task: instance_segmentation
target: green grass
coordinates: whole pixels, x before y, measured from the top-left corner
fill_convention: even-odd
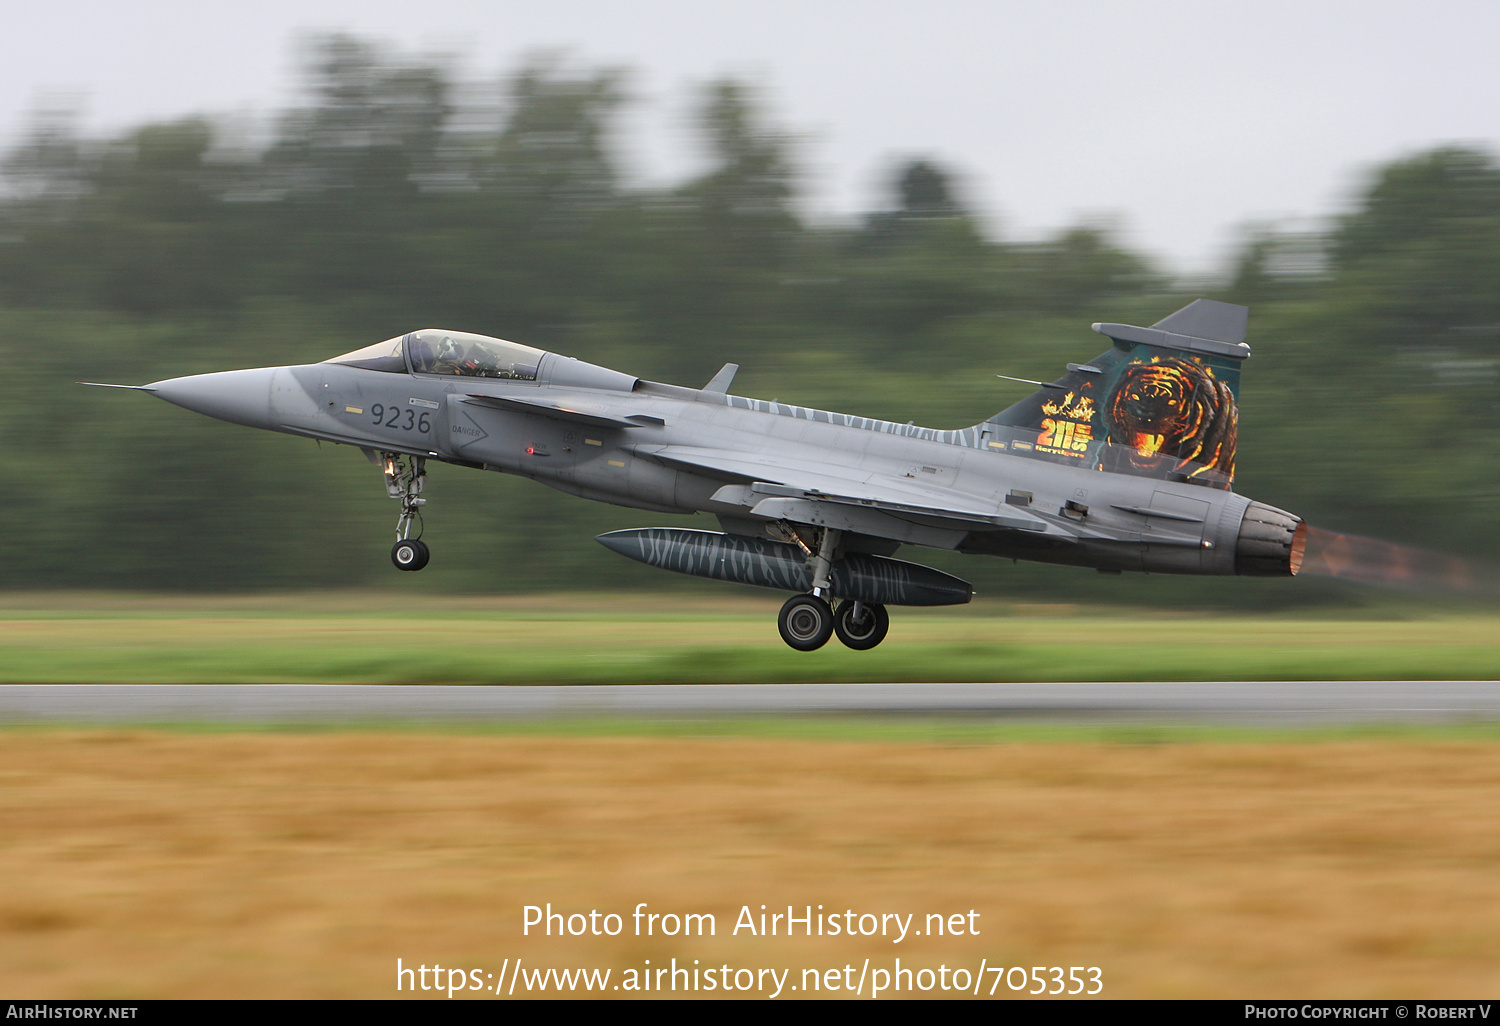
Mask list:
[[[815,653],[797,653],[783,646],[775,630],[776,599],[703,601],[666,596],[571,595],[518,598],[409,598],[342,595],[205,599],[92,595],[10,595],[0,601],[0,683],[399,683],[444,684],[778,682],[1408,679],[1494,679],[1500,676],[1500,616],[1398,612],[1399,619],[1319,619],[981,604],[948,610],[893,610],[892,634],[878,650],[858,654],[833,643]]]

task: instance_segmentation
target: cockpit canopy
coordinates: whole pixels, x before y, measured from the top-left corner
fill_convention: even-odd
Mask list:
[[[385,372],[467,376],[531,381],[536,380],[539,362],[546,353],[530,347],[500,339],[475,334],[437,329],[423,329],[324,361]]]

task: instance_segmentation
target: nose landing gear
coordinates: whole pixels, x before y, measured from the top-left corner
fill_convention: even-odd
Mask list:
[[[396,531],[397,541],[391,552],[392,563],[399,569],[405,571],[419,571],[429,563],[430,549],[420,539],[423,524],[420,509],[427,503],[420,495],[426,482],[425,457],[408,457],[392,452],[383,452],[379,456],[389,497],[400,501],[401,508]],[[413,522],[417,525],[417,538],[410,537]]]

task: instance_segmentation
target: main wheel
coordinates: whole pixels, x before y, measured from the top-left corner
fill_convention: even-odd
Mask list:
[[[391,560],[397,568],[404,571],[419,571],[428,564],[430,557],[430,552],[427,546],[422,541],[415,539],[406,539],[396,543],[391,552]]]
[[[886,636],[889,626],[889,617],[884,605],[872,603],[857,603],[847,600],[839,604],[835,613],[834,630],[841,642],[853,650],[867,650],[876,647]],[[856,605],[860,615],[855,616]]]
[[[811,594],[793,596],[783,605],[778,618],[778,628],[782,638],[790,647],[802,651],[813,651],[824,645],[833,633],[833,614],[827,602]]]

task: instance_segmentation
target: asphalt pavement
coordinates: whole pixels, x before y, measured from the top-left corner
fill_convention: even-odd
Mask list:
[[[691,717],[791,714],[905,714],[1080,723],[1214,723],[1260,725],[1483,722],[1500,720],[1500,681],[1356,681],[1352,682],[1247,682],[847,684],[540,686],[281,685],[267,684],[215,685],[0,685],[0,723],[111,723],[236,722],[240,723],[501,722],[564,716]]]

